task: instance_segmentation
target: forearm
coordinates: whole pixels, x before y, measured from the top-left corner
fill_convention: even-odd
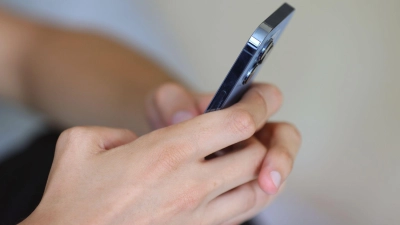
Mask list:
[[[53,29],[43,29],[41,36],[37,41],[26,62],[26,73],[24,77],[24,84],[28,103],[51,116],[57,121],[69,126],[86,124],[124,127],[131,128],[138,132],[146,125],[144,114],[144,100],[149,91],[162,83],[171,80],[166,72],[161,68],[140,54],[128,48],[110,40],[94,34],[65,31]]]
[[[31,23],[5,12],[0,9],[0,33],[1,37],[0,50],[0,97],[5,97],[5,98],[19,101],[23,101],[24,96],[21,84],[23,67],[22,64],[34,41],[37,34],[38,28],[35,24]]]
[[[70,31],[35,25],[27,22],[21,21],[24,25],[13,24],[14,28],[20,32],[27,32],[26,27],[32,27],[25,39],[26,45],[24,45],[15,64],[15,75],[8,77],[7,82],[14,85],[3,85],[11,88],[2,94],[24,102],[44,113],[58,125],[66,127],[80,125],[98,125],[131,128],[140,133],[146,132],[147,128],[144,110],[144,103],[146,95],[154,88],[163,83],[171,80],[166,71],[139,53],[129,48],[102,36],[86,32]]]

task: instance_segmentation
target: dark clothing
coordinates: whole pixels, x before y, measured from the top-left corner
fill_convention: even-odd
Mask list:
[[[59,131],[52,131],[39,137],[30,143],[23,151],[0,164],[0,177],[1,181],[0,186],[0,224],[15,224],[20,222],[30,215],[39,203],[42,197],[54,155],[55,146],[60,133]]]

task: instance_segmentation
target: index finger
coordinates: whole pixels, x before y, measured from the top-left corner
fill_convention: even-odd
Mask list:
[[[202,159],[208,155],[231,145],[247,139],[253,135],[265,122],[273,113],[277,111],[281,103],[282,99],[280,92],[275,86],[264,84],[257,84],[246,93],[240,102],[229,108],[223,110],[207,113],[190,120],[156,131],[157,137],[162,137],[153,145],[168,146],[172,146],[172,148],[168,148],[180,155],[189,155],[195,157],[195,159]]]
[[[256,126],[256,131],[262,128],[267,120],[280,108],[283,99],[282,94],[278,88],[270,84],[263,84],[259,83],[252,85],[251,89],[247,92],[239,102],[231,107],[231,110],[244,110],[250,113],[253,119]]]

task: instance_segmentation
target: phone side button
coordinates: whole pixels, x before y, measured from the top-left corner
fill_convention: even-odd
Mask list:
[[[248,72],[244,78],[242,84],[245,85],[250,79],[254,74],[255,71],[259,64],[255,63],[257,64],[254,64],[253,66]]]
[[[218,98],[218,102],[217,109],[220,109],[225,101],[226,100],[227,92],[224,90],[221,94],[219,100]]]

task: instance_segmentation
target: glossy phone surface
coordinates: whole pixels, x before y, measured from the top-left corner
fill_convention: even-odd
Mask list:
[[[245,46],[231,69],[207,109],[206,112],[214,111],[226,108],[238,102],[243,95],[249,88],[255,76],[258,72],[262,64],[276,44],[280,36],[294,13],[294,8],[285,2],[284,4],[265,20],[261,24],[255,31],[247,42]]]

